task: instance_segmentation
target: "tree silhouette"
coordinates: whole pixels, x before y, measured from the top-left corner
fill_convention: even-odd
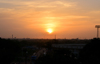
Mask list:
[[[94,64],[100,64],[100,39],[93,38],[95,39],[92,39],[90,43],[89,43],[81,50],[80,55],[80,60],[82,63],[83,64],[91,64],[89,63]]]
[[[19,54],[21,49],[20,48],[19,43],[17,41],[13,41],[8,39],[9,40],[4,39],[0,39],[0,64],[10,64],[13,60],[14,62],[14,60],[18,55]]]

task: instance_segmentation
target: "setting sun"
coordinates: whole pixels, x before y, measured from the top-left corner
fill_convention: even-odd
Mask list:
[[[53,31],[52,29],[47,29],[47,31],[50,35]]]

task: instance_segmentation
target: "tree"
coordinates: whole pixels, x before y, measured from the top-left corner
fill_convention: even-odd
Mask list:
[[[10,64],[13,60],[14,62],[14,60],[18,55],[19,54],[21,49],[18,42],[17,41],[13,41],[8,39],[9,40],[4,39],[0,39],[0,64]]]
[[[89,43],[81,50],[80,55],[80,61],[84,64],[88,64],[92,63],[93,64],[98,64],[96,63],[100,64],[100,39],[99,39],[93,38],[95,39],[92,39],[90,43]]]

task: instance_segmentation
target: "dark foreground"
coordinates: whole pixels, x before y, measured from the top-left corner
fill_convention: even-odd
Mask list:
[[[22,40],[12,39],[14,40],[8,39],[4,39],[0,38],[0,64],[34,64],[32,63],[37,64],[59,64],[57,63],[62,64],[100,64],[100,39],[95,38],[90,40],[59,40],[61,41],[57,40],[48,40],[50,39],[44,40]],[[66,43],[74,44],[78,43],[79,44],[84,43],[86,44],[83,48],[79,50],[79,54],[77,55],[71,52],[69,48],[60,48],[52,47],[52,44],[68,44]],[[32,56],[34,56],[37,58],[33,58],[32,60]]]

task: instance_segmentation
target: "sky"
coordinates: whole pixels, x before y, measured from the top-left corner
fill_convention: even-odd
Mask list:
[[[97,33],[97,28],[96,30],[95,25],[100,25],[100,0],[0,0],[0,37],[5,38],[12,38],[12,33],[13,35],[13,37],[20,38],[55,38],[55,34],[56,36],[56,38],[59,38],[64,39],[62,38],[71,39],[75,38],[86,39],[90,39],[96,37]],[[46,31],[49,29],[53,30],[51,34]]]

